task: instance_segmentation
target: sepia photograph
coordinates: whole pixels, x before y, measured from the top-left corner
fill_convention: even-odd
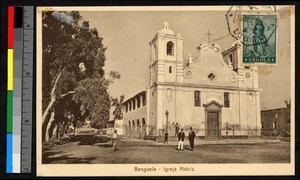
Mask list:
[[[140,7],[37,7],[37,79],[36,83],[37,125],[37,176],[44,176],[149,176],[160,175],[164,176],[211,175],[294,175],[295,109],[294,103],[295,71],[295,26],[294,6],[178,6]]]

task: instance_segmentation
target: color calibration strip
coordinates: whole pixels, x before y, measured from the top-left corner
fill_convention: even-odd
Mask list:
[[[12,173],[31,172],[31,148],[32,118],[32,91],[33,43],[33,7],[14,7],[10,6],[8,9],[8,57],[7,62],[8,66],[7,93],[7,150],[6,173]]]
[[[14,25],[14,7],[8,7],[8,43],[7,64],[7,144],[6,165],[6,172],[9,173],[13,173],[13,126],[13,75],[13,53]]]

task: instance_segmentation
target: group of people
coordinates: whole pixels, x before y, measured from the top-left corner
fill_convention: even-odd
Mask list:
[[[175,138],[177,135],[178,139],[178,146],[177,150],[183,150],[183,144],[185,137],[185,133],[183,131],[183,127],[180,132],[177,133],[177,127],[178,127],[180,127],[178,126],[176,127]],[[188,137],[189,142],[190,146],[190,148],[193,152],[194,150],[194,142],[196,135],[192,128],[193,127],[190,127]],[[164,142],[168,144],[168,135],[169,135],[167,131],[166,131],[164,135]],[[179,128],[178,129],[179,132]]]
[[[193,127],[190,127],[188,137],[189,142],[190,146],[190,148],[193,152],[194,150],[194,142],[196,135],[192,128]],[[185,137],[185,132],[184,134],[183,129],[181,129],[181,130],[178,134],[178,146],[177,150],[183,150],[183,144]]]
[[[179,131],[177,135],[178,139],[178,146],[177,150],[184,150],[183,148],[183,144],[185,137],[185,133],[183,131],[183,127],[180,132]],[[194,151],[194,142],[196,135],[191,126],[189,129],[189,131],[188,138],[191,150]],[[114,133],[112,137],[112,141],[113,149],[114,151],[118,150],[117,147],[117,139],[118,137],[117,130],[114,130]],[[168,132],[166,131],[164,135],[165,135],[164,142],[167,143],[168,143]]]

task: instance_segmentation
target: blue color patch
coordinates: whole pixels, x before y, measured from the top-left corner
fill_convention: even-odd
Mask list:
[[[13,135],[11,134],[7,134],[7,146],[6,161],[6,173],[12,173],[13,171],[13,166],[12,162],[13,154],[13,147],[12,149],[13,143],[12,144],[13,139]]]

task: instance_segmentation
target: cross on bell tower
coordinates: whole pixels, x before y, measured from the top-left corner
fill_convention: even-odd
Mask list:
[[[211,35],[210,30],[207,31],[209,32],[204,34],[208,35],[208,43],[210,43],[210,36],[214,34],[212,34]]]

